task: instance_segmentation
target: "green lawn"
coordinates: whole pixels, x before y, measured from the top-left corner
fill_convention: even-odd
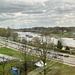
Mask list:
[[[1,44],[0,46],[2,46]]]
[[[66,65],[62,65],[62,63],[59,69],[55,69],[51,70],[53,69],[49,70],[49,71],[47,75],[75,75],[75,67],[71,67]],[[28,75],[41,75],[37,72],[41,69],[37,70],[34,70],[28,73]],[[8,73],[11,66],[11,64],[6,64],[5,68],[6,72],[7,73]],[[57,64],[53,66],[58,67],[59,67],[59,64]],[[2,66],[0,66],[0,72],[2,70]],[[16,63],[14,63],[13,66],[16,67]],[[2,75],[2,73],[0,73],[0,75]],[[20,74],[23,75],[23,74],[24,73]],[[10,75],[9,73],[8,75]],[[50,65],[51,65],[51,64],[50,63]]]
[[[70,67],[71,66],[63,65],[63,64],[60,64],[60,66],[59,66],[59,63],[56,63],[54,66],[51,67],[57,67],[57,69],[55,68],[55,69],[51,69],[47,72],[47,75],[75,75],[75,67]],[[30,72],[29,75],[33,75],[34,74],[34,75],[41,75],[37,72],[40,71],[40,69],[39,70],[34,70]],[[50,64],[50,65],[52,65]],[[52,68],[50,67],[50,68]],[[48,65],[49,66],[49,65]]]
[[[75,38],[75,35],[68,34],[70,35],[66,34],[50,34],[50,36],[55,37],[62,37],[71,38]]]
[[[21,59],[24,59],[24,57],[23,53],[21,53],[18,51],[13,50],[5,47],[2,47],[0,50],[0,54],[4,54],[7,55]],[[38,58],[27,54],[26,57],[27,55],[27,60],[32,60],[33,59],[34,60]],[[12,63],[10,61],[7,65],[6,63],[5,69],[6,71],[7,69],[6,74],[7,72],[11,66]],[[18,62],[14,63],[13,61],[13,66],[20,66],[18,65],[19,63]],[[2,68],[1,64],[0,67],[0,73],[2,69]],[[1,72],[0,75],[2,75]]]
[[[3,54],[11,56],[20,58],[21,57],[21,53],[17,51],[4,47],[0,48],[0,54]]]
[[[24,57],[24,54],[18,51],[13,50],[5,47],[1,47],[3,48],[0,48],[0,54],[3,54],[15,57],[21,59],[25,58]],[[26,54],[27,58],[31,58],[29,57],[36,59],[37,57],[32,56],[28,54]]]

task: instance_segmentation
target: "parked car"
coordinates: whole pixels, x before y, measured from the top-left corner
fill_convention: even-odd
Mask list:
[[[64,57],[69,57],[69,55],[64,55]]]
[[[57,55],[53,54],[52,56],[53,58],[57,58]]]
[[[63,56],[63,54],[58,54],[59,56]]]
[[[38,51],[40,51],[40,49],[38,48],[35,49]]]

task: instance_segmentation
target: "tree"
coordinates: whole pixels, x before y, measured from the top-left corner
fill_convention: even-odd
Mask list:
[[[70,50],[70,49],[67,45],[65,50]]]
[[[51,57],[49,53],[48,55],[49,49],[54,49],[52,50],[56,49],[54,47],[54,43],[52,43],[50,37],[48,36],[51,34],[46,32],[46,34],[44,31],[42,35],[40,39],[39,37],[39,41],[36,39],[35,39],[37,43],[37,44],[36,48],[38,46],[40,49],[41,47],[40,51],[37,52],[38,56],[39,54],[40,61],[44,62],[43,63],[43,68],[40,69],[39,74],[43,75],[47,75],[48,73],[51,74],[49,72],[51,71],[51,67],[55,67],[55,64],[58,62],[51,62],[54,60],[55,61],[54,57]],[[59,62],[61,62],[61,59],[59,59]],[[48,61],[49,59],[49,63]],[[47,66],[46,64],[47,62]],[[53,56],[53,55],[52,54],[52,56]]]
[[[61,32],[61,28],[59,27],[54,27],[53,30],[54,35],[55,34],[59,34]]]
[[[37,40],[37,45],[42,48],[42,49],[39,54],[40,58],[40,59],[43,63],[43,70],[42,71],[44,75],[47,75],[47,68],[46,64],[47,60],[48,48],[50,48],[50,42],[51,44],[50,39],[50,37],[48,37],[49,33],[45,32],[47,33],[43,32],[43,34],[40,40],[38,42]],[[40,72],[39,72],[40,74],[42,73]]]
[[[39,56],[39,60],[43,61],[43,68],[41,68],[41,72],[38,73],[41,73],[42,71],[43,75],[47,75],[48,72],[52,70],[49,68],[53,66],[56,64],[56,62],[53,63],[52,64],[50,63],[50,61],[52,61],[54,58],[53,57],[48,57],[50,55],[48,54],[49,48],[50,48],[50,44],[53,43],[50,41],[50,37],[48,36],[48,34],[45,33],[45,34],[42,35],[42,37],[38,39],[33,40],[38,44],[36,44],[36,47],[42,48],[40,49],[40,51],[35,52],[35,55],[38,55]],[[25,75],[27,75],[29,70],[29,68],[28,65],[30,65],[30,64],[33,65],[31,64],[31,60],[28,60],[31,59],[30,57],[27,56],[27,52],[29,51],[30,53],[29,54],[32,54],[33,52],[32,53],[29,51],[29,49],[28,49],[28,45],[25,44],[25,47],[22,49],[22,55],[24,59],[23,59],[24,61],[23,61],[23,69],[25,73]],[[48,58],[49,58],[49,63],[46,65]],[[52,49],[55,49],[51,47]],[[31,51],[33,51],[32,49]],[[54,47],[54,46],[53,46]],[[33,60],[33,59],[32,59]],[[30,63],[29,62],[30,62]],[[51,64],[51,65],[50,65]],[[42,75],[42,74],[41,75]]]
[[[0,36],[5,37],[6,37],[6,29],[4,28],[0,28]]]
[[[7,63],[7,59],[3,58],[5,57],[0,57],[2,60],[1,59],[0,64],[2,67],[2,75],[5,75],[5,67]]]
[[[29,50],[28,46],[26,44],[28,43],[26,42],[24,46],[23,44],[21,48],[20,46],[20,50],[22,54],[21,54],[23,58],[23,61],[20,63],[22,63],[21,68],[23,72],[24,70],[24,75],[28,75],[28,72],[35,67],[33,66],[35,65],[31,65],[34,63],[33,57],[30,56],[32,50]],[[29,54],[29,55],[28,56],[28,54]],[[30,69],[30,67],[31,67],[31,68]]]
[[[16,41],[18,36],[18,34],[16,33],[12,33],[13,41]]]
[[[39,47],[40,42],[40,38],[39,37],[35,37],[31,40],[33,40],[33,42],[36,47]]]
[[[7,38],[12,36],[13,31],[9,26],[7,29]]]
[[[58,49],[62,49],[62,44],[58,39],[57,47]]]

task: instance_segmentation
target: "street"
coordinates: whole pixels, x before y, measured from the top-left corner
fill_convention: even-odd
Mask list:
[[[8,41],[0,40],[0,44],[3,46],[1,47],[5,47],[10,48],[17,51],[22,51],[20,50],[25,51],[24,47],[25,49],[25,45],[27,48],[26,52],[29,54],[37,56],[41,55],[41,52],[40,51],[36,51],[36,48],[31,46],[26,45],[19,43],[11,41]],[[63,63],[71,66],[75,66],[75,56],[73,55],[68,54],[64,53],[57,52],[59,53],[56,54],[60,53],[58,54],[63,54],[63,56],[57,56],[59,57],[53,59],[57,60],[61,60],[60,59],[64,62]],[[48,59],[50,59],[53,55],[48,53],[47,56]],[[68,55],[70,57],[65,57],[65,55]]]

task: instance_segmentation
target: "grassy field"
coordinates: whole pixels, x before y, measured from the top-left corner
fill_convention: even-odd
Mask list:
[[[68,34],[70,35],[66,34],[50,34],[50,36],[55,37],[62,37],[71,38],[75,38],[75,35]]]
[[[75,67],[68,66],[63,64],[56,63],[55,65],[51,66],[49,71],[47,75],[75,75]],[[22,59],[23,59],[22,54],[20,52],[10,49],[3,47],[0,49],[0,54],[3,54],[15,57]],[[37,72],[41,70],[40,69],[38,70],[34,70],[30,72],[29,71],[29,75],[41,75]],[[5,67],[6,73],[9,72],[9,68],[12,66],[10,65],[11,63],[8,64],[7,63]],[[49,65],[48,66],[52,65],[54,63],[50,61],[48,61]],[[59,69],[51,69],[54,67],[59,67]],[[15,64],[17,63],[13,63],[13,66],[17,65]],[[0,66],[0,71],[2,68],[2,66]],[[33,57],[33,56],[28,55],[28,56]],[[37,59],[35,56],[34,59]],[[10,75],[9,73],[8,75]],[[0,75],[1,75],[1,74],[0,73]],[[23,74],[22,73],[22,75],[23,75]]]
[[[4,54],[7,55],[18,58],[22,60],[24,59],[24,58],[23,54],[17,51],[4,47],[0,48],[0,54]],[[7,73],[8,72],[10,67],[11,67],[11,65],[12,63],[14,67],[20,66],[19,65],[18,66],[19,62],[14,63],[16,62],[10,62],[6,64],[5,67],[6,72],[5,73]],[[27,54],[27,56],[26,54],[27,58],[30,58],[27,60],[32,60],[33,59],[34,60],[38,58]],[[0,75],[2,75],[2,65],[0,65]],[[8,75],[10,75],[9,73]],[[6,75],[7,74],[5,74],[5,75]],[[23,74],[22,73],[22,75],[23,75]]]
[[[2,46],[1,44],[0,46]]]
[[[19,52],[5,47],[1,47],[0,50],[0,54],[3,54],[15,57],[20,58],[22,57],[20,55],[22,54]]]
[[[50,69],[48,73],[47,71],[48,74],[46,75],[75,75],[75,67],[71,67],[66,65],[61,64],[60,68],[58,69]],[[34,70],[28,73],[28,75],[41,75],[37,72],[40,71],[41,67],[40,69]],[[8,72],[8,75],[10,75],[9,72],[9,70],[11,66],[11,64],[6,64],[5,68],[5,72],[6,74],[4,75],[7,75]],[[58,62],[56,65],[53,65],[58,68],[59,66]],[[16,63],[13,63],[13,66],[16,67]],[[2,66],[0,66],[0,72],[2,70]],[[2,75],[2,73],[0,73],[0,75]],[[24,73],[20,74],[23,75],[23,74]],[[50,63],[50,65],[51,65],[51,64]],[[48,66],[49,66],[49,65],[48,64]],[[52,68],[52,67],[51,66],[51,68]]]
[[[54,66],[50,67],[49,71],[47,71],[47,75],[75,75],[75,67],[68,66],[63,64],[56,63]],[[37,72],[39,71],[40,73],[40,69],[36,70],[34,70],[29,73],[29,75],[34,75],[32,74],[37,75],[41,75]],[[50,66],[52,64],[51,62]],[[48,66],[49,66],[49,65],[48,64]],[[52,70],[52,68],[53,68],[53,69]]]
[[[24,54],[19,51],[16,51],[5,47],[1,47],[0,50],[0,54],[3,54],[15,57],[21,59],[25,58],[24,57]],[[36,59],[37,57],[32,56],[28,54],[25,55],[29,58],[30,57]]]

